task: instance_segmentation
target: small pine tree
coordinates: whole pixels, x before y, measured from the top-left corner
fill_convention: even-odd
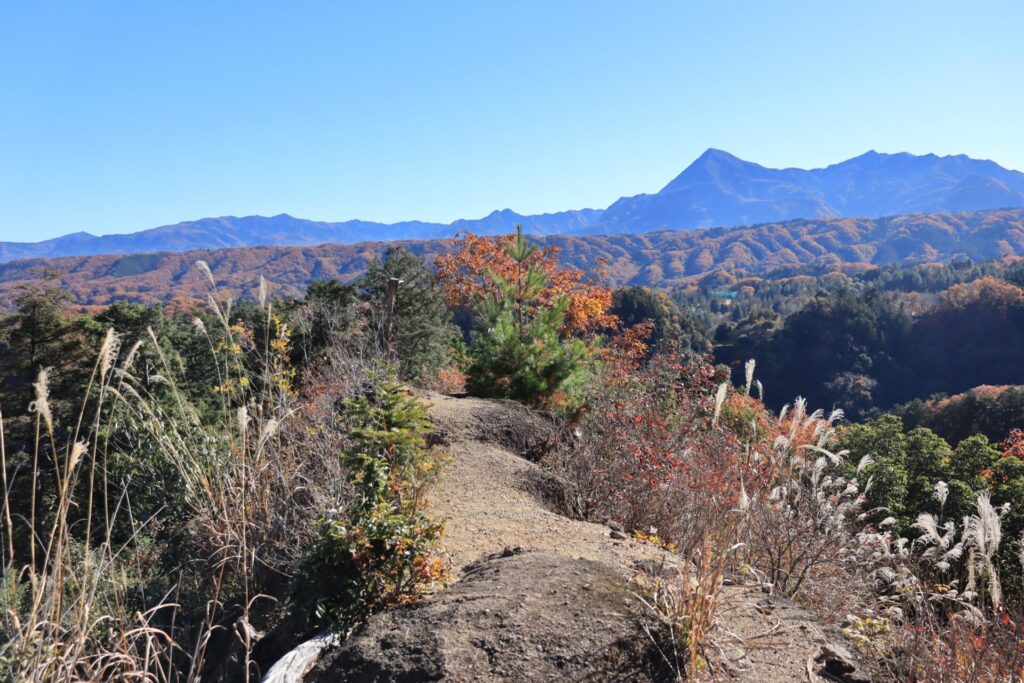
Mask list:
[[[487,273],[494,286],[492,293],[484,295],[476,304],[482,322],[472,333],[469,351],[470,361],[467,371],[467,387],[471,393],[483,396],[507,397],[532,402],[545,402],[557,392],[569,390],[584,377],[589,353],[587,345],[578,338],[561,338],[560,332],[569,303],[565,297],[557,297],[551,305],[541,305],[539,300],[547,282],[543,271],[528,264],[536,249],[528,243],[518,225],[516,238],[508,250],[515,266],[511,278],[504,278],[493,272]]]
[[[295,585],[304,593],[296,597],[322,622],[347,633],[369,615],[381,609],[414,598],[421,585],[435,581],[443,574],[443,566],[434,552],[444,524],[426,513],[425,488],[435,470],[436,456],[425,440],[431,429],[423,402],[407,394],[394,377],[389,375],[363,396],[345,403],[352,446],[341,456],[354,497],[347,516],[322,520],[320,535],[305,563],[303,579]]]

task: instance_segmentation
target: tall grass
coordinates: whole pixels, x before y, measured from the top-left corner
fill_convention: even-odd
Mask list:
[[[615,519],[638,537],[653,540],[680,556],[680,576],[657,576],[640,597],[663,626],[649,634],[663,661],[681,679],[714,664],[705,652],[714,640],[724,578],[756,585],[802,602],[835,625],[847,622],[846,632],[866,656],[880,658],[900,680],[1010,680],[1023,674],[1024,631],[1019,610],[1006,604],[997,561],[1006,509],[993,506],[986,492],[977,495],[975,511],[961,520],[942,520],[927,514],[919,515],[912,540],[895,535],[895,518],[864,508],[873,460],[868,454],[847,464],[854,455],[835,449],[842,412],[810,411],[802,398],[773,417],[749,394],[755,386],[752,363],[746,364],[745,385],[736,391],[699,360],[654,357],[648,366],[604,384],[590,401],[569,442],[553,463],[575,485],[581,512],[590,517]],[[934,491],[941,510],[950,489],[941,481]]]
[[[163,600],[141,612],[133,605],[131,577],[145,572],[133,547],[146,522],[131,518],[130,504],[124,491],[112,498],[108,487],[95,485],[98,470],[102,474],[105,445],[97,425],[116,397],[114,358],[118,349],[117,335],[108,331],[101,348],[72,431],[61,443],[55,429],[49,394],[49,371],[40,371],[34,385],[35,440],[31,472],[13,475],[31,477],[30,510],[15,509],[4,441],[0,436],[0,454],[4,470],[3,493],[5,534],[2,592],[0,666],[6,679],[21,681],[108,680],[162,680],[169,676],[174,643],[166,632],[152,625],[153,614],[171,605]],[[123,522],[130,530],[129,538],[121,544],[112,542],[110,529]],[[16,525],[24,527],[28,536],[28,552],[17,550],[14,540]],[[39,499],[38,491],[52,491],[54,500],[45,507]],[[84,487],[88,493],[85,502],[74,495]],[[6,427],[0,417],[0,434]],[[45,458],[52,466],[40,466]]]
[[[273,310],[262,281],[258,298],[263,334],[232,322],[231,301],[219,299],[208,265],[197,265],[211,280],[210,312],[219,327],[212,331],[197,317],[194,332],[205,339],[216,377],[214,411],[202,409],[207,397],[193,396],[182,380],[181,361],[153,331],[125,349],[116,330],[107,331],[74,418],[58,420],[51,406],[48,369],[38,373],[32,410],[35,438],[29,470],[9,468],[0,415],[0,457],[3,468],[3,574],[0,583],[0,676],[17,681],[136,680],[163,682],[198,680],[229,653],[239,661],[243,680],[258,679],[259,670],[251,656],[268,612],[287,586],[300,554],[315,535],[315,522],[330,508],[345,507],[348,495],[339,457],[345,437],[337,427],[337,398],[354,394],[366,375],[360,362],[326,363],[320,367],[322,392],[306,397],[297,390],[288,360],[288,331]],[[16,479],[30,477],[31,501],[15,501]],[[142,353],[156,360],[141,374],[134,365]],[[140,504],[140,496],[167,495],[165,502]],[[149,480],[164,482],[156,492],[145,490]]]

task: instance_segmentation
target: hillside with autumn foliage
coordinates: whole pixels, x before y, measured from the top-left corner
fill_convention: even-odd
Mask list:
[[[695,679],[710,669],[749,666],[771,683],[840,671],[878,680],[1011,680],[1024,670],[1018,627],[1024,623],[1024,449],[1019,390],[980,388],[946,401],[938,394],[996,382],[1024,384],[1024,264],[1018,259],[854,267],[845,272],[808,264],[757,274],[721,271],[671,290],[601,284],[602,273],[565,266],[557,239],[538,246],[521,231],[494,239],[465,235],[434,255],[423,242],[347,254],[364,272],[348,283],[330,276],[347,261],[324,259],[315,274],[287,269],[317,250],[245,250],[253,262],[155,255],[153,262],[92,259],[97,283],[151,265],[189,293],[173,302],[69,306],[70,293],[45,273],[18,286],[14,311],[0,318],[3,481],[0,540],[9,590],[0,617],[0,672],[9,680],[334,680],[339,674],[413,666],[411,678],[472,678],[494,666],[472,647],[499,653],[508,680],[548,679],[555,670],[651,681]],[[759,649],[758,660],[727,646],[734,633],[773,633],[781,613],[800,622],[800,637]],[[615,648],[587,639],[590,632],[614,633]],[[464,597],[482,580],[487,603]],[[283,287],[258,269],[293,278]],[[607,654],[624,642],[626,664]],[[925,398],[887,413],[892,401]]]
[[[854,218],[799,220],[746,227],[601,236],[550,236],[529,238],[540,247],[557,247],[562,265],[599,275],[607,285],[682,286],[713,274],[727,282],[746,274],[765,273],[788,267],[812,266],[824,269],[854,266],[941,261],[959,257],[981,260],[1024,255],[1024,209],[911,215],[872,219]],[[277,284],[280,295],[296,296],[312,281],[331,278],[350,283],[366,271],[369,262],[397,244],[430,261],[452,250],[452,239],[419,241],[383,242],[307,247],[262,247],[24,260],[0,264],[0,305],[10,308],[18,289],[47,271],[59,274],[59,283],[79,305],[103,305],[119,300],[150,302],[203,298],[205,285],[190,267],[196,260],[206,260],[217,273],[218,285],[235,296],[254,289],[261,275]]]

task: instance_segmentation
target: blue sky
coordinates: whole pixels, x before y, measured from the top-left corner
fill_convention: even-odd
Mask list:
[[[0,240],[33,241],[79,230],[96,233],[127,232],[204,216],[288,213],[309,219],[454,220],[508,207],[524,213],[606,206],[620,196],[657,191],[709,146],[770,166],[820,167],[869,150],[970,154],[1024,171],[1024,49],[1020,41],[1024,3],[1008,2],[622,2],[579,1],[363,2],[137,2],[0,0]]]

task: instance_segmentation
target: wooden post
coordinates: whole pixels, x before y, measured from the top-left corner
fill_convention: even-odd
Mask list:
[[[386,356],[389,358],[393,357],[393,325],[394,311],[397,295],[398,287],[403,281],[397,278],[389,278],[385,296],[382,326]]]

